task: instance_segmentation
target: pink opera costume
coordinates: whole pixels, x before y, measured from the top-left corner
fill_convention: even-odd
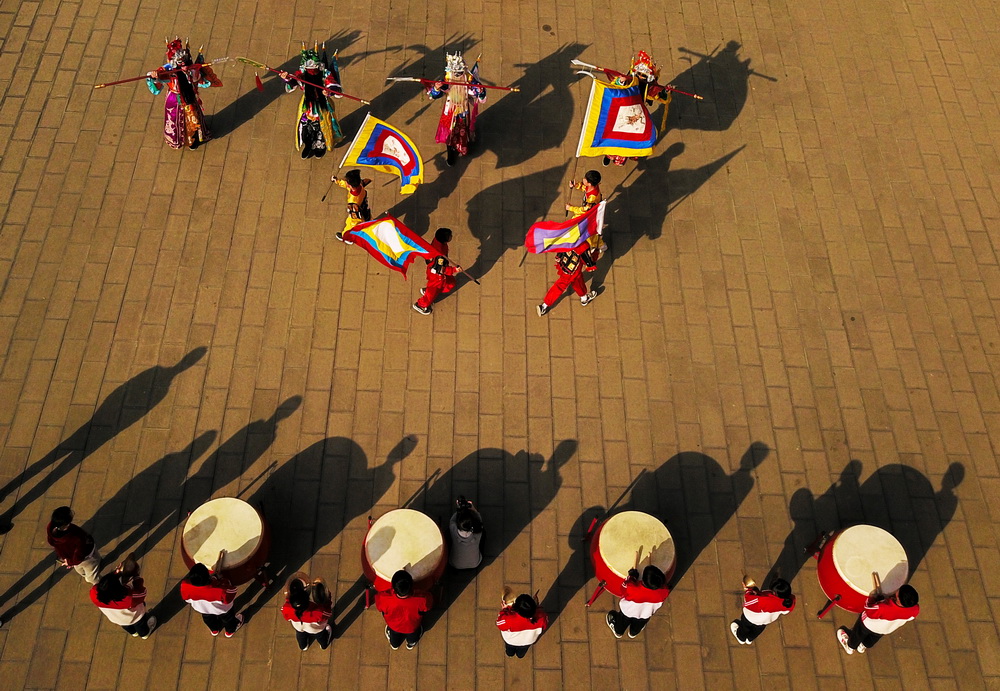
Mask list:
[[[146,80],[147,86],[153,95],[159,95],[166,84],[168,93],[165,99],[164,139],[171,148],[178,149],[186,146],[194,149],[211,139],[199,94],[199,89],[224,86],[222,82],[215,74],[211,67],[203,63],[203,58],[199,54],[197,63],[192,60],[188,45],[177,38],[167,43],[166,62],[162,69],[149,72]]]
[[[470,144],[475,141],[475,126],[479,105],[486,101],[486,89],[477,86],[480,82],[478,74],[478,59],[472,70],[468,69],[461,53],[446,54],[446,68],[445,79],[427,87],[427,92],[431,98],[436,99],[447,96],[437,130],[435,141],[447,145],[447,164],[453,165],[458,155],[467,155]]]
[[[329,95],[340,98],[336,93],[342,90],[336,56],[329,63],[325,57],[321,60],[317,46],[308,50],[304,44],[300,56],[300,69],[294,73],[281,72],[279,76],[284,80],[286,92],[302,91],[298,112],[296,131],[296,147],[303,159],[314,157],[320,158],[345,138],[336,116],[334,107]]]

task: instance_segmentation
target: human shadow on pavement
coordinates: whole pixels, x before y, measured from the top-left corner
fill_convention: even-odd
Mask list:
[[[209,448],[217,436],[215,431],[204,432],[183,450],[166,455],[132,477],[80,527],[93,535],[103,555],[102,568],[113,567],[130,552],[138,561],[180,525],[192,511],[212,497],[213,488],[227,484],[238,477],[240,468],[219,460],[235,454],[251,465],[275,440],[278,423],[292,414],[300,406],[301,398],[295,395],[282,403],[270,418],[252,422],[221,444],[193,476],[189,472],[191,467]],[[70,570],[59,568],[29,593],[20,597],[16,605],[3,614],[0,620],[8,621],[36,602]],[[0,606],[52,568],[53,559],[47,556],[0,596]],[[167,614],[168,608],[162,602],[155,608],[162,624],[175,612]]]
[[[273,102],[286,94],[284,83],[276,73],[269,71],[259,75],[263,88],[263,92],[253,88],[241,95],[210,117],[211,134],[214,139],[221,139],[248,122]],[[326,40],[327,53],[332,56],[336,50],[343,50],[357,41],[361,36],[361,30],[341,30]],[[293,56],[274,69],[293,73],[299,69],[300,56],[298,50]],[[349,61],[343,57],[338,55],[338,62],[342,70]],[[289,115],[289,130],[295,126],[294,116]],[[252,66],[236,63],[237,68],[252,69]],[[251,59],[258,59],[252,55],[247,55]],[[349,87],[346,91],[353,94]],[[292,141],[292,137],[288,136],[288,141]]]
[[[479,242],[479,253],[474,263],[465,270],[474,277],[481,278],[487,274],[509,249],[523,248],[525,235],[532,224],[545,218],[562,190],[562,183],[568,164],[564,164],[521,177],[509,179],[480,191],[467,202],[470,232]]]
[[[646,237],[656,241],[661,235],[666,217],[676,206],[696,191],[731,161],[744,147],[740,147],[713,161],[697,168],[670,170],[671,162],[684,151],[683,143],[674,143],[663,154],[636,162],[637,177],[628,187],[623,187],[629,176],[609,196],[609,212],[603,237],[609,248],[609,255],[601,259],[591,281],[591,289],[596,289],[603,285],[615,261],[627,255],[641,238]]]
[[[260,509],[271,530],[272,539],[268,570],[271,582],[266,589],[255,580],[238,598],[233,610],[239,608],[249,621],[275,594],[281,591],[287,580],[339,534],[353,520],[368,513],[391,488],[397,476],[396,467],[416,448],[416,437],[408,436],[400,440],[380,466],[370,467],[365,453],[357,443],[345,437],[329,437],[313,444],[280,465],[246,501]],[[344,615],[336,624],[338,633],[344,632],[357,613]],[[343,611],[343,595],[338,601],[337,611]]]
[[[579,79],[571,70],[570,61],[582,54],[590,44],[570,43],[562,46],[537,62],[516,64],[511,67],[524,69],[523,74],[511,85],[520,91],[507,93],[490,91],[490,97],[496,101],[482,109],[476,124],[477,138],[470,155],[477,157],[484,149],[496,154],[499,169],[526,163],[540,152],[561,147],[565,141],[574,117],[574,85]],[[482,68],[485,77],[490,77],[490,65],[487,61]]]
[[[874,525],[887,531],[899,541],[907,555],[910,575],[915,572],[938,537],[953,517],[958,505],[955,489],[964,480],[965,468],[961,463],[952,463],[942,477],[941,488],[935,491],[929,479],[915,468],[900,464],[892,464],[878,468],[864,483],[860,483],[862,463],[853,459],[845,467],[839,479],[819,496],[814,496],[808,488],[802,488],[794,493],[790,503],[790,516],[794,525],[786,538],[781,552],[769,571],[765,583],[777,576],[792,582],[811,555],[809,548],[821,533],[834,531],[858,524]]]
[[[669,109],[667,124],[669,129],[690,129],[706,131],[723,131],[731,127],[741,112],[747,100],[750,76],[755,76],[774,82],[779,80],[757,72],[750,67],[751,59],[741,60],[739,54],[741,43],[730,40],[722,51],[705,54],[683,48],[678,51],[698,59],[689,67],[668,82],[676,88],[702,96],[705,100],[696,100],[681,94],[674,94]],[[690,56],[681,60],[691,61]]]
[[[431,79],[442,79],[445,71],[445,52],[460,52],[464,54],[480,42],[467,32],[460,35],[454,33],[439,47],[432,47],[422,44],[409,45],[405,48],[420,55],[415,59],[408,59],[393,70],[388,76],[402,76]],[[373,116],[383,120],[388,120],[406,103],[422,95],[425,91],[425,86],[418,82],[392,82],[380,93],[370,100],[369,110]],[[339,120],[348,139],[359,130],[366,114],[359,108]],[[418,141],[418,148],[424,145]]]
[[[550,626],[555,622],[570,603],[587,585],[592,569],[589,556],[590,546],[588,534],[594,519],[601,520],[605,515],[605,506],[593,506],[586,509],[575,522],[569,533],[568,542],[570,549],[570,556],[544,597],[541,606],[548,615]],[[583,638],[586,632],[585,620],[581,620],[582,627],[570,638]],[[583,609],[585,600],[580,599],[577,604]],[[565,627],[562,636],[567,637]]]
[[[508,547],[553,500],[563,482],[561,470],[575,455],[578,445],[577,440],[564,440],[558,444],[547,462],[542,456],[522,451],[512,454],[502,449],[490,448],[479,449],[455,464],[434,481],[422,488],[408,504],[408,508],[419,510],[436,519],[444,534],[448,534],[447,526],[459,494],[474,502],[483,519],[482,561],[476,569],[458,570],[447,567],[433,610],[424,619],[425,629],[430,629],[473,581],[501,555]]]
[[[0,533],[6,533],[12,526],[12,521],[28,506],[47,492],[51,487],[85,459],[142,418],[165,398],[175,378],[200,360],[207,351],[207,347],[198,347],[187,354],[176,364],[170,367],[156,366],[145,370],[113,390],[99,406],[90,419],[43,457],[29,465],[0,489],[0,502],[40,474],[46,475],[27,491],[19,496],[11,507],[0,516]]]

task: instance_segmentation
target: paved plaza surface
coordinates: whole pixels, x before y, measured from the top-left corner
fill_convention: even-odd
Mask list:
[[[985,0],[639,2],[370,2],[0,0],[0,513],[14,525],[0,540],[0,688],[392,688],[451,689],[1000,688],[1000,326],[999,7]],[[342,190],[320,202],[344,150],[306,162],[294,150],[295,104],[277,80],[231,61],[216,70],[225,86],[202,93],[216,139],[197,150],[173,151],[162,140],[163,103],[141,81],[95,91],[91,85],[137,75],[162,64],[164,35],[205,45],[206,58],[237,55],[294,68],[301,39],[339,49],[345,89],[373,103],[336,102],[344,130],[353,137],[367,110],[410,134],[426,161],[426,183],[409,197],[383,172],[369,189],[374,213],[390,211],[427,238],[440,225],[455,229],[452,255],[483,283],[463,283],[424,317],[410,309],[424,280],[419,261],[406,280],[333,237],[344,221]],[[275,535],[271,566],[281,581],[300,568],[331,583],[337,604],[337,639],[329,650],[298,651],[277,590],[242,594],[251,621],[233,639],[213,638],[178,598],[181,526],[187,513],[211,497],[238,495],[261,507]],[[474,580],[446,576],[444,603],[415,651],[389,651],[379,613],[359,610],[360,549],[369,517],[408,503],[444,522],[459,493],[478,502],[486,523],[486,560]],[[865,655],[847,656],[835,640],[835,627],[854,623],[846,610],[815,618],[826,599],[803,549],[820,532],[859,522],[887,526],[907,547],[922,614]],[[615,503],[664,517],[680,550],[677,587],[639,639],[615,641],[605,623],[610,594],[584,608],[595,583],[582,538],[592,519]],[[706,96],[700,104],[677,95],[654,157],[619,168],[573,157],[590,80],[572,74],[570,59],[621,69],[643,48],[661,65],[661,81]],[[534,311],[555,274],[549,256],[524,255],[523,238],[532,222],[563,219],[569,181],[593,166],[604,174],[611,252],[591,278],[601,295],[587,308],[568,296],[542,319]],[[162,624],[148,641],[130,638],[91,605],[83,579],[55,568],[43,527],[52,509],[69,502],[111,560],[135,549]],[[418,84],[385,84],[387,74],[438,77],[446,49],[482,56],[483,78],[521,91],[489,93],[476,150],[449,169],[433,137],[441,104],[421,97]],[[792,581],[798,607],[749,646],[738,646],[727,626],[738,615],[742,574],[761,580],[775,566]],[[506,659],[494,621],[503,584],[539,594],[554,623],[524,660]]]

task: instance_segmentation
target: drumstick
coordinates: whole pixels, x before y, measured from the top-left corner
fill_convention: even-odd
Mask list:
[[[874,592],[876,597],[880,598],[884,596],[882,589],[880,577],[877,571],[872,571],[872,579],[874,587]]]
[[[641,561],[641,557],[643,549],[643,545],[640,545],[637,551],[635,562],[634,570],[638,571],[638,568]]]

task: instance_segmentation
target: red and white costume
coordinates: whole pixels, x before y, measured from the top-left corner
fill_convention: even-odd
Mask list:
[[[429,592],[417,590],[413,592],[411,596],[403,598],[399,597],[391,590],[377,592],[375,598],[375,606],[384,616],[386,624],[392,631],[402,634],[412,634],[420,630],[423,615],[430,611],[433,604],[433,597]]]
[[[195,586],[186,580],[182,580],[180,591],[182,599],[189,603],[194,610],[202,614],[213,615],[220,615],[228,613],[232,608],[237,593],[237,589],[225,578],[214,574],[212,584],[204,586]]]
[[[297,631],[310,634],[318,634],[324,631],[333,613],[330,607],[311,602],[303,612],[301,616],[297,615],[294,608],[287,599],[282,609],[282,614],[287,621],[291,623],[292,627]]]
[[[630,579],[624,579],[622,586],[624,594],[619,603],[619,609],[625,616],[634,619],[648,619],[659,609],[670,594],[669,588],[665,587],[653,590],[644,586],[641,581]]]
[[[865,628],[878,635],[885,635],[895,631],[906,623],[916,618],[919,613],[919,604],[911,607],[902,607],[893,600],[888,599],[873,603],[870,599],[861,615],[861,620]]]
[[[549,624],[547,615],[541,608],[537,608],[534,622],[516,612],[510,607],[506,607],[499,612],[496,622],[496,625],[500,631],[504,641],[509,645],[515,647],[523,647],[533,645],[547,628]]]
[[[787,614],[794,610],[795,600],[794,596],[790,598],[791,602],[790,606],[784,606],[784,599],[769,591],[761,591],[757,588],[745,588],[744,595],[743,616],[751,623],[760,626],[765,626],[774,622],[782,615]]]
[[[101,603],[97,596],[97,586],[92,587],[90,591],[90,599],[112,623],[121,626],[129,626],[139,623],[145,615],[146,611],[145,600],[147,593],[142,578],[135,577],[131,581],[129,594],[120,600],[109,603]]]

